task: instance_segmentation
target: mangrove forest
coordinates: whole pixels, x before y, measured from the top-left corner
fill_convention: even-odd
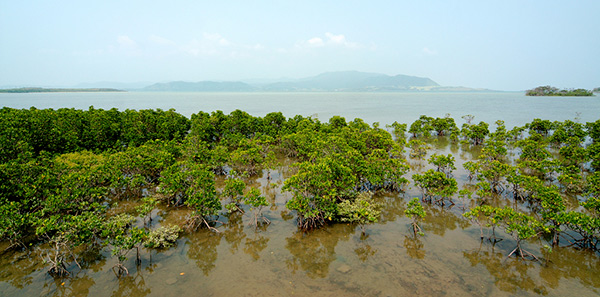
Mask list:
[[[135,273],[153,250],[167,251],[177,245],[183,236],[200,233],[188,253],[208,255],[198,266],[206,273],[214,268],[215,255],[209,244],[221,236],[235,243],[231,230],[240,229],[266,232],[288,222],[294,222],[299,238],[331,226],[342,225],[346,236],[356,229],[363,241],[356,251],[362,261],[377,252],[366,246],[371,228],[399,217],[407,217],[406,229],[396,231],[411,257],[423,259],[422,239],[430,234],[445,233],[431,218],[444,218],[463,228],[474,227],[472,235],[486,247],[501,242],[509,247],[500,256],[506,261],[548,267],[563,265],[549,260],[554,249],[591,254],[597,264],[600,239],[600,121],[581,123],[576,120],[556,122],[536,118],[524,126],[508,127],[500,119],[494,123],[478,122],[470,114],[459,118],[464,122],[460,127],[452,116],[438,117],[422,116],[413,123],[395,123],[384,126],[334,115],[326,122],[299,115],[288,118],[278,111],[259,117],[240,110],[225,114],[220,111],[195,113],[189,119],[172,110],[62,109],[14,109],[5,107],[0,110],[0,236],[3,256],[17,251],[27,254],[32,267],[42,267],[47,277],[57,280],[57,288],[100,261],[110,261],[110,276],[117,282]],[[314,277],[325,274],[328,268],[299,260],[285,263],[290,270],[301,267]],[[335,259],[330,248],[299,247],[317,262],[326,256],[330,264]],[[256,258],[266,245],[264,240],[258,249],[248,237],[244,248]],[[3,277],[19,287],[29,282],[4,273]],[[465,251],[465,257],[479,263],[490,261],[472,259],[483,256]],[[281,208],[276,208],[274,194],[285,199]],[[302,243],[291,236],[286,247]],[[170,213],[177,214],[175,220],[162,221]],[[194,245],[205,241],[208,246],[194,250]],[[347,273],[351,267],[341,266],[338,273]],[[441,144],[451,147],[442,153]],[[448,209],[459,215],[446,215]],[[256,182],[259,177],[267,186]]]

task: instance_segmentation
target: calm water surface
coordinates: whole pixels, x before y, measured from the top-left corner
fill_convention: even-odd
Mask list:
[[[165,110],[172,108],[186,116],[202,111],[208,112],[221,110],[227,114],[236,109],[241,109],[255,116],[262,116],[273,111],[282,111],[287,118],[299,114],[305,116],[316,116],[322,121],[327,121],[332,115],[340,115],[349,120],[359,117],[368,123],[379,122],[383,125],[395,122],[410,124],[421,115],[441,117],[448,113],[460,124],[461,116],[470,114],[475,116],[475,121],[485,121],[491,124],[497,120],[504,120],[509,128],[530,122],[535,118],[563,121],[567,119],[572,120],[579,116],[582,121],[596,121],[600,112],[600,97],[529,97],[520,92],[460,93],[419,93],[415,92],[397,93],[200,93],[120,92],[118,93],[48,93],[0,94],[0,105],[15,108],[29,108],[33,106],[40,108],[67,108],[86,109],[92,105],[96,108],[110,109],[115,107],[121,110],[159,108]]]
[[[409,199],[422,194],[415,188],[408,188],[405,194],[377,196],[378,200],[385,205],[379,223],[368,225],[365,237],[356,226],[340,224],[307,233],[297,231],[295,216],[284,207],[289,195],[280,191],[282,181],[291,175],[290,168],[282,167],[271,174],[273,180],[269,182],[262,176],[251,180],[252,185],[260,187],[272,205],[262,212],[272,221],[270,225],[259,229],[249,226],[250,214],[223,215],[219,233],[203,230],[182,236],[175,247],[164,251],[142,250],[142,265],[137,268],[132,257],[126,264],[131,275],[117,279],[111,269],[116,262],[106,248],[99,254],[91,250],[82,260],[83,270],[71,265],[72,278],[56,280],[49,276],[40,260],[42,249],[38,247],[19,252],[4,252],[0,258],[0,296],[360,296],[537,296],[597,296],[600,292],[600,261],[597,254],[566,247],[556,248],[548,254],[539,241],[527,242],[524,248],[547,260],[547,264],[505,258],[516,244],[507,234],[500,234],[505,239],[494,245],[479,239],[479,229],[461,216],[462,208],[470,203],[455,198],[457,205],[450,207],[424,204],[428,215],[422,225],[426,236],[414,238],[409,229],[409,220],[403,212]],[[494,121],[501,118],[511,125],[522,125],[536,117],[553,120],[574,119],[579,112],[582,122],[598,120],[599,98],[533,98],[514,93],[461,94],[415,93],[302,93],[275,94],[271,93],[228,94],[182,93],[69,93],[65,94],[0,94],[0,104],[17,108],[59,108],[63,107],[86,108],[90,105],[100,108],[138,109],[149,108],[175,109],[183,114],[220,109],[227,113],[238,108],[260,116],[272,111],[283,111],[286,116],[317,114],[321,121],[340,114],[348,119],[359,117],[368,122],[390,123],[396,121],[409,124],[421,114],[433,116],[474,114],[477,120]],[[461,186],[468,182],[461,164],[478,156],[478,150],[450,144],[440,139],[429,153],[453,153],[458,170],[453,174]],[[183,223],[188,212],[184,208],[172,210],[156,209],[153,228],[163,224]],[[412,167],[410,175],[430,169],[426,161],[408,160]],[[120,202],[121,209],[134,209],[135,202]]]

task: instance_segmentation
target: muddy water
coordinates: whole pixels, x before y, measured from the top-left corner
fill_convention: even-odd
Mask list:
[[[143,250],[141,265],[136,267],[133,253],[126,265],[131,275],[117,279],[111,268],[116,262],[106,247],[86,251],[81,258],[82,270],[74,265],[68,268],[73,274],[70,278],[56,280],[47,274],[41,259],[43,246],[17,252],[5,252],[0,259],[0,295],[5,296],[305,296],[407,296],[415,295],[436,296],[597,296],[600,290],[600,259],[598,254],[567,247],[556,248],[550,253],[546,252],[539,240],[526,243],[524,248],[547,260],[546,264],[505,257],[516,246],[511,237],[499,231],[501,241],[495,244],[479,239],[480,230],[462,217],[462,207],[473,203],[455,198],[455,206],[424,205],[428,214],[422,225],[425,236],[415,238],[409,229],[409,221],[403,214],[407,201],[421,193],[414,186],[402,194],[378,195],[377,199],[385,205],[379,223],[368,225],[366,235],[362,235],[359,227],[345,224],[332,225],[306,234],[297,230],[294,214],[286,210],[285,203],[290,197],[280,191],[282,180],[291,174],[291,170],[282,168],[270,175],[274,178],[270,183],[263,177],[249,181],[261,189],[272,205],[262,211],[273,223],[259,228],[250,226],[250,210],[246,214],[222,215],[218,233],[203,230],[182,236],[175,247],[167,250]],[[461,164],[478,156],[478,151],[438,140],[429,153],[454,153],[457,163],[454,175],[461,186],[469,181]],[[153,226],[183,222],[188,211],[181,209],[156,209]],[[431,168],[426,161],[408,160],[413,168],[410,174]],[[123,209],[132,209],[131,203],[123,202]]]

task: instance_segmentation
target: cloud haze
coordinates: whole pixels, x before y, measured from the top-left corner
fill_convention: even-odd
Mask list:
[[[78,1],[59,1],[51,3],[24,1],[5,1],[0,6],[0,85],[68,86],[83,82],[110,81],[235,80],[253,78],[305,77],[328,71],[353,70],[429,77],[443,85],[457,85],[506,90],[521,90],[539,85],[551,84],[563,88],[578,87],[591,88],[600,86],[600,42],[596,37],[600,22],[595,14],[600,8],[600,1],[563,2],[559,1],[504,1],[502,5],[479,1],[381,1],[359,2],[337,1],[313,1],[274,3],[263,1],[251,2],[161,1],[149,2],[136,0],[124,2],[107,0],[100,3],[90,3]]]

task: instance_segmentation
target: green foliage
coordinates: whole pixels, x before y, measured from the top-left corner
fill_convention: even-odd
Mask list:
[[[3,240],[7,240],[13,245],[19,244],[23,246],[22,240],[25,236],[28,229],[31,224],[32,216],[29,212],[21,211],[25,208],[21,202],[12,201],[8,201],[4,198],[0,198],[0,238]]]
[[[484,238],[483,231],[483,226],[491,228],[491,234],[489,237],[490,241],[493,236],[496,241],[495,230],[499,222],[499,218],[495,214],[498,209],[492,206],[488,205],[482,205],[471,208],[468,212],[462,213],[464,217],[479,225],[480,227],[480,238],[482,239]]]
[[[552,122],[548,120],[543,120],[535,118],[532,122],[527,124],[526,126],[529,130],[530,134],[534,132],[543,136],[547,136],[554,126]]]
[[[483,226],[482,219],[486,226],[491,226],[492,228],[499,227],[503,229],[515,239],[517,247],[507,256],[509,257],[515,253],[523,258],[527,256],[537,259],[535,255],[521,248],[522,241],[538,236],[549,231],[549,229],[533,217],[517,211],[509,207],[501,208],[485,205],[478,206],[463,214],[467,218],[479,222],[480,226]]]
[[[526,96],[593,96],[593,91],[588,90],[584,89],[567,89],[559,90],[558,88],[549,86],[541,86],[534,89],[528,90],[526,92]]]
[[[600,199],[600,171],[597,171],[587,176],[587,192],[590,197],[594,197],[595,198]],[[600,208],[597,208],[598,211],[600,211]]]
[[[136,212],[137,210],[139,216],[143,218],[145,223],[147,222],[145,221],[152,221],[151,214],[151,213],[155,208],[158,203],[158,201],[155,197],[149,196],[148,196],[141,199],[142,203],[141,205],[137,206],[136,207]]]
[[[490,133],[488,127],[490,126],[484,122],[480,122],[478,125],[466,123],[462,125],[461,134],[471,143],[475,145],[479,145],[483,144],[486,136]]]
[[[556,163],[552,160],[552,156],[547,149],[547,144],[539,134],[535,133],[526,139],[522,140],[516,142],[516,146],[521,149],[521,153],[517,161],[519,168],[524,171],[543,177],[553,171]]]
[[[148,236],[148,232],[144,229],[133,226],[135,219],[134,217],[128,214],[120,214],[109,219],[104,226],[102,235],[107,238],[106,244],[110,244],[112,247],[111,254],[117,257],[118,263],[113,268],[117,268],[116,275],[119,277],[124,274],[129,274],[128,269],[124,266],[124,262],[128,259],[127,255],[134,249],[136,249],[136,261],[138,264],[141,262],[140,251],[141,246]]]
[[[260,190],[256,188],[251,188],[244,196],[244,202],[252,207],[253,213],[253,219],[250,225],[258,226],[258,222],[259,218],[265,223],[270,224],[270,220],[262,215],[262,208],[269,205],[266,199],[266,197],[262,196]]]
[[[393,134],[395,140],[403,146],[406,142],[406,138],[405,134],[407,131],[407,124],[401,124],[395,121],[395,122],[391,124],[388,128],[392,128],[392,136]]]
[[[381,212],[380,210],[382,205],[374,201],[372,192],[363,192],[358,194],[355,198],[342,201],[339,205],[339,215],[342,222],[356,223],[360,225],[363,233],[365,233],[365,224],[377,222]]]
[[[185,161],[180,161],[165,170],[160,178],[160,190],[165,196],[169,204],[179,205],[184,204],[190,207],[193,211],[188,221],[188,228],[193,229],[198,227],[200,223],[204,223],[207,227],[211,228],[206,220],[207,217],[217,215],[222,206],[216,194],[214,176],[213,172],[209,170],[203,165]]]
[[[436,170],[446,174],[447,177],[451,177],[452,171],[456,169],[454,165],[455,159],[451,154],[445,155],[441,155],[433,154],[428,161],[431,164],[435,165],[437,168]]]
[[[559,174],[557,178],[559,182],[563,188],[570,192],[578,193],[583,191],[584,185],[584,181],[579,167],[575,166],[561,166],[557,169]]]
[[[434,118],[423,115],[421,115],[419,119],[412,123],[408,132],[412,134],[414,138],[420,135],[425,136],[430,136],[432,131],[434,130],[433,123]]]
[[[528,96],[550,96],[558,91],[558,88],[549,86],[540,86],[534,89],[528,90],[526,92],[527,97]]]
[[[512,190],[514,199],[516,200],[518,199],[523,200],[531,197],[532,193],[536,191],[536,189],[543,183],[537,177],[523,174],[516,168],[512,167],[509,171],[506,177],[506,180],[510,189]]]
[[[570,143],[571,144],[584,141],[587,134],[584,128],[583,124],[567,120],[563,122],[556,122],[553,124],[554,130],[552,134],[549,138],[550,143],[554,144],[555,146],[559,146]],[[577,139],[575,140],[571,138]]]
[[[482,203],[486,202],[489,198],[493,197],[496,192],[492,188],[492,187],[489,182],[483,181],[476,183],[477,190],[476,193],[479,196],[482,201]]]
[[[128,110],[121,112],[115,109],[108,110],[96,109],[91,107],[86,111],[65,108],[56,110],[50,109],[39,110],[35,108],[18,110],[4,107],[0,112],[0,161],[4,162],[19,158],[19,154],[28,154],[32,156],[38,156],[44,152],[52,154],[60,154],[85,150],[94,151],[104,151],[110,149],[121,150],[123,145],[138,146],[150,140],[181,141],[190,128],[190,120],[172,110],[167,111],[157,110],[142,110],[138,111]]]
[[[172,166],[180,155],[179,149],[174,142],[154,141],[149,141],[143,145],[136,147],[130,147],[126,151],[113,154],[109,157],[108,164],[109,168],[117,173],[117,178],[113,180],[112,186],[119,195],[133,194],[135,196],[140,196],[143,189],[157,183],[159,178],[161,177],[162,171]]]
[[[482,153],[480,157],[481,160],[494,160],[501,161],[505,159],[507,154],[507,150],[506,143],[502,140],[497,140],[496,138],[492,138],[486,142],[482,149]]]
[[[443,173],[438,171],[434,171],[433,169],[429,169],[429,170],[422,174],[414,174],[412,177],[415,183],[423,192],[423,200],[431,200],[435,197],[437,197],[436,202],[442,202],[447,198],[451,204],[453,200],[449,199],[453,195],[458,191],[457,183],[455,179],[449,178]]]
[[[179,237],[179,233],[182,231],[180,227],[176,225],[170,226],[161,226],[154,230],[150,231],[144,241],[144,246],[148,248],[165,249],[173,246],[176,242]]]
[[[504,190],[501,183],[504,178],[511,172],[513,168],[509,165],[496,160],[481,162],[480,167],[480,176],[488,182],[492,188],[493,192],[500,192]]]
[[[121,214],[112,219],[107,222],[104,235],[107,239],[107,241],[112,247],[111,254],[117,257],[119,263],[115,266],[119,268],[118,276],[125,272],[128,274],[128,270],[122,264],[128,259],[127,257],[128,253],[135,248],[137,250],[136,261],[141,261],[139,254],[139,248],[147,236],[147,232],[143,229],[133,226],[135,220],[132,216],[125,214]]]
[[[448,113],[445,118],[436,118],[432,120],[432,122],[433,130],[436,131],[437,135],[440,136],[445,136],[449,134],[454,134],[458,133],[458,128],[453,118],[452,119]]]
[[[480,170],[480,163],[471,161],[468,161],[464,163],[463,166],[467,171],[469,174],[468,176],[469,180],[473,180],[472,179],[477,177],[477,175]]]
[[[589,214],[576,211],[570,211],[561,215],[560,222],[579,235],[581,237],[574,242],[580,247],[596,250],[600,241],[600,219]]]
[[[591,161],[591,168],[592,168],[596,171],[600,171],[600,141],[596,141],[587,147],[587,154],[589,158]]]
[[[409,169],[409,167],[403,159],[395,158],[391,158],[383,149],[375,149],[370,154],[365,157],[364,161],[361,160],[354,166],[359,165],[353,170],[356,170],[359,177],[356,188],[374,191],[382,190],[393,191],[401,191],[404,186],[409,181],[402,176],[407,173]]]
[[[230,199],[230,202],[226,206],[226,207],[230,213],[236,211],[240,211],[238,212],[244,213],[241,207],[241,203],[243,198],[243,192],[246,186],[246,185],[241,179],[237,178],[230,178],[225,181],[225,187],[222,193],[222,196]]]
[[[292,199],[289,200],[286,205],[288,209],[297,211],[299,217],[298,222],[299,226],[304,229],[309,229],[321,226],[325,223],[325,218],[335,217],[338,211],[337,200],[342,200],[352,195],[354,185],[357,183],[356,176],[353,176],[350,168],[338,161],[342,156],[333,157],[330,156],[319,159],[316,163],[308,162],[300,163],[298,173],[285,181],[283,190],[292,192]]]
[[[286,205],[291,210],[295,210],[298,215],[298,223],[300,228],[307,229],[319,227],[330,220],[338,220],[339,203],[345,200],[354,198],[359,192],[374,191],[400,191],[407,182],[403,175],[410,169],[401,155],[401,147],[394,141],[389,133],[377,128],[369,129],[367,125],[359,121],[343,124],[343,118],[336,118],[319,130],[309,121],[303,120],[306,130],[302,133],[295,133],[283,139],[282,144],[288,152],[292,152],[302,160],[298,165],[298,172],[285,181],[283,189],[292,193],[292,197]]]
[[[585,125],[587,132],[591,139],[595,142],[600,142],[600,119],[594,122],[589,122]]]
[[[75,248],[87,243],[93,242],[98,235],[102,232],[102,219],[97,212],[90,211],[77,215],[64,215],[56,214],[46,217],[37,217],[33,219],[35,228],[35,234],[40,237],[47,239],[50,244],[51,249],[42,255],[45,264],[50,264],[49,273],[55,276],[62,277],[69,274],[67,268],[69,257],[81,268],[74,253]]]
[[[522,139],[524,131],[526,130],[526,128],[521,126],[515,126],[515,127],[507,132],[507,141],[508,139],[511,143]]]
[[[415,139],[409,140],[408,147],[411,148],[410,154],[409,154],[411,158],[414,158],[422,160],[426,156],[427,152],[427,150],[432,148],[423,141]]]
[[[266,146],[268,149],[268,143],[264,143],[264,138],[262,141],[258,139],[241,139],[238,144],[236,149],[229,155],[229,162],[236,171],[245,172],[251,176],[256,175],[266,163],[272,164],[275,158],[273,151],[264,150]]]
[[[412,219],[412,223],[411,223],[415,237],[418,234],[423,236],[424,234],[418,223],[425,218],[426,212],[416,196],[408,203],[407,208],[404,212],[406,216]]]
[[[339,116],[322,123],[318,119],[299,116],[287,119],[280,113],[271,113],[262,118],[237,110],[227,115],[219,111],[195,114],[190,121],[171,110],[123,111],[90,108],[85,111],[72,109],[20,110],[6,108],[0,109],[0,239],[10,241],[11,246],[39,246],[51,274],[64,277],[71,262],[77,264],[78,252],[92,246],[109,245],[119,261],[115,268],[118,275],[127,274],[126,256],[135,249],[139,260],[139,247],[166,248],[175,243],[180,232],[179,227],[161,227],[151,231],[135,227],[135,219],[129,215],[107,215],[121,212],[113,208],[122,197],[137,205],[136,213],[146,221],[159,202],[191,208],[186,227],[192,230],[202,225],[216,231],[212,224],[222,208],[215,189],[215,174],[235,176],[235,170],[252,175],[278,167],[275,154],[291,157],[287,162],[298,162],[278,172],[285,177],[283,189],[292,195],[286,206],[297,214],[299,228],[308,229],[336,222],[357,222],[363,230],[365,224],[377,221],[381,210],[371,193],[401,191],[408,182],[404,176],[410,170],[403,154],[405,124],[393,123],[391,134],[374,123],[373,128],[360,119],[348,121]],[[598,250],[600,217],[600,120],[584,125],[571,121],[553,122],[536,119],[530,124],[507,131],[503,121],[497,121],[495,133],[489,133],[487,123],[471,124],[472,116],[466,116],[461,135],[468,143],[483,144],[478,162],[468,161],[463,164],[476,185],[470,183],[458,193],[467,201],[475,190],[482,203],[490,203],[470,209],[465,216],[483,226],[502,228],[517,241],[516,254],[535,257],[520,248],[520,242],[548,232],[553,235],[553,244],[563,237],[579,247]],[[453,175],[456,152],[453,145],[451,155],[432,155],[429,161],[436,168],[413,176],[414,183],[423,190],[424,199],[453,203],[453,197],[459,189]],[[222,194],[229,201],[228,210],[252,209],[252,225],[270,222],[261,212],[269,204],[258,188],[248,188],[240,178],[227,179]],[[422,116],[411,127],[410,134],[428,136],[432,133],[453,138],[460,136],[453,119]],[[412,219],[415,234],[423,234],[418,221],[425,216],[421,203],[413,198],[405,214]],[[409,143],[411,158],[424,158],[429,148],[425,141],[413,139]],[[515,199],[512,210],[493,206],[504,204],[511,193]],[[576,193],[582,207],[566,197]],[[509,166],[513,154],[518,157],[517,166]],[[529,137],[522,139],[525,129],[529,129]]]

